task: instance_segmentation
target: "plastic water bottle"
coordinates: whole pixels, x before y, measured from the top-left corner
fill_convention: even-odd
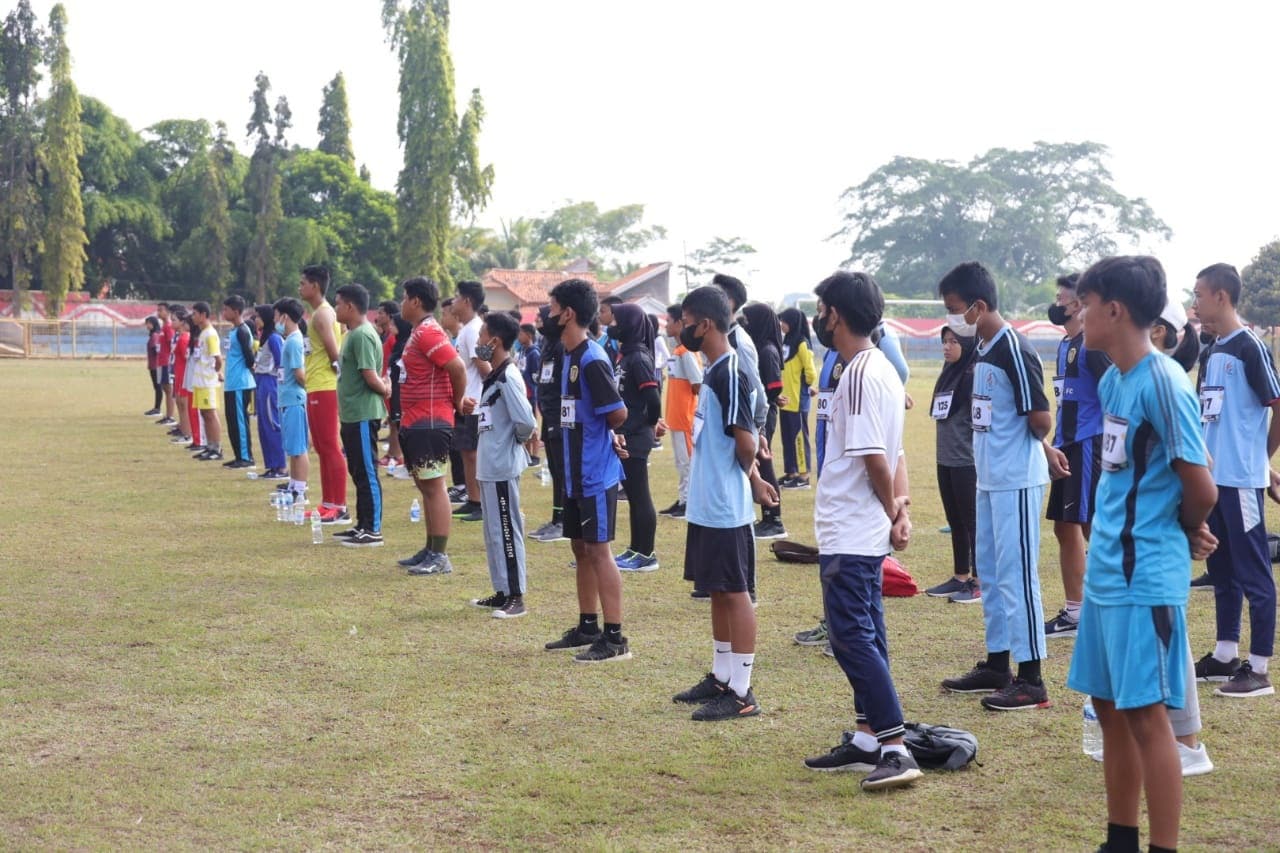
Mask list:
[[[308,516],[308,500],[304,497],[300,497],[295,500],[293,512],[293,523],[298,526],[304,525]]]
[[[271,503],[275,510],[276,518],[277,522],[283,522],[283,500],[284,496],[282,492],[276,491],[271,496]]]
[[[546,486],[550,484],[552,480],[550,472],[544,454],[544,457],[540,466],[539,479],[541,485]]]
[[[292,521],[292,517],[294,501],[294,495],[290,490],[282,494],[280,521],[284,522],[288,522]]]
[[[1085,755],[1095,758],[1101,757],[1103,750],[1103,737],[1101,728],[1090,697],[1086,697],[1084,701],[1082,715],[1083,722],[1082,749]]]
[[[420,501],[416,498],[412,502],[409,511],[409,518],[411,523],[421,523],[422,518]]]
[[[317,510],[310,513],[311,537],[313,545],[319,545],[323,543],[323,529],[319,511]]]

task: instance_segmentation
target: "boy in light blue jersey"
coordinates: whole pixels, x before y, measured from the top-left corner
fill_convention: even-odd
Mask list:
[[[987,657],[963,677],[943,680],[944,690],[960,693],[994,693],[981,701],[986,709],[1004,711],[1048,707],[1048,696],[1040,674],[1045,649],[1044,625],[1038,569],[1040,542],[1039,515],[1049,475],[1042,441],[1052,427],[1041,362],[1029,343],[1004,321],[998,310],[996,285],[989,271],[978,262],[967,262],[946,273],[938,286],[951,322],[975,325],[980,340],[971,397],[977,491],[976,563],[984,574],[982,594]],[[1015,678],[1010,671],[1011,658],[1019,666]]]
[[[246,305],[245,300],[236,294],[224,299],[221,318],[231,326],[223,349],[225,356],[225,371],[224,394],[228,439],[235,456],[233,460],[224,463],[224,467],[235,469],[254,467],[249,419],[249,410],[256,384],[252,370],[254,362],[253,334],[242,318]]]
[[[1115,257],[1102,260],[1083,274],[1076,289],[1082,303],[1085,340],[1088,348],[1106,352],[1113,362],[1097,388],[1104,413],[1101,472],[1085,577],[1085,595],[1067,685],[1091,697],[1103,732],[1108,825],[1105,851],[1138,851],[1139,789],[1146,788],[1151,851],[1176,849],[1181,805],[1181,765],[1167,708],[1182,708],[1194,684],[1187,683],[1186,607],[1191,559],[1212,554],[1217,542],[1206,521],[1217,497],[1200,431],[1196,399],[1183,369],[1173,360],[1152,350],[1148,331],[1167,301],[1165,277],[1159,261],[1150,257]]]
[[[1215,693],[1229,698],[1247,698],[1274,694],[1268,673],[1274,643],[1277,599],[1268,546],[1263,505],[1263,489],[1280,481],[1269,462],[1280,445],[1280,384],[1269,348],[1250,330],[1243,326],[1236,309],[1243,283],[1233,266],[1217,263],[1199,272],[1194,290],[1197,314],[1217,332],[1199,375],[1200,418],[1219,493],[1218,502],[1209,518],[1209,526],[1222,545],[1206,563],[1215,593],[1217,640],[1214,650],[1195,664],[1198,680],[1225,682]],[[1249,604],[1251,634],[1248,660],[1240,661],[1241,608],[1246,598]]]
[[[309,468],[305,378],[303,318],[304,308],[300,301],[292,297],[284,297],[273,304],[277,329],[284,337],[279,371],[277,400],[284,452],[288,459],[289,471],[288,488],[297,502],[306,498]]]

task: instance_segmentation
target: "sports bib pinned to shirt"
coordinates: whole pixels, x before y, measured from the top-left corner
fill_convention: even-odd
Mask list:
[[[1128,421],[1108,414],[1104,416],[1102,444],[1102,466],[1103,470],[1115,472],[1124,468],[1128,465],[1126,446]]]
[[[972,399],[972,412],[971,417],[973,430],[977,432],[986,432],[990,430],[992,425],[993,407],[991,396],[973,394]]]
[[[549,384],[553,382],[553,364],[549,362],[542,366],[539,378],[539,384]]]
[[[1201,420],[1206,423],[1217,422],[1220,418],[1223,407],[1225,391],[1224,386],[1204,386],[1201,390],[1200,398],[1201,408]]]
[[[493,429],[492,408],[490,405],[484,405],[479,408],[478,432],[489,431]]]
[[[567,429],[573,429],[577,427],[576,406],[577,401],[574,397],[565,396],[561,398],[560,417],[560,427]]]
[[[696,445],[700,434],[703,428],[705,420],[703,413],[700,410],[695,413],[692,430],[693,442]]]
[[[816,415],[818,420],[824,421],[829,420],[829,416],[833,392],[829,391],[820,391],[817,396],[816,401]]]
[[[931,414],[932,418],[936,420],[945,420],[949,415],[954,393],[950,391],[945,393],[941,393],[934,396]]]
[[[1062,375],[1053,377],[1053,387],[1056,401],[1060,403],[1063,397],[1065,386],[1066,377]]]

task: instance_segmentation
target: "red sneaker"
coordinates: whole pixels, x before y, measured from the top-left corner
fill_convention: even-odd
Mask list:
[[[343,523],[349,523],[351,519],[345,507],[339,507],[323,506],[318,510],[322,525],[331,525]]]

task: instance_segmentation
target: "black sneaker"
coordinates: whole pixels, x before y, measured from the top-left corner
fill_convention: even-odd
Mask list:
[[[1195,578],[1190,583],[1190,589],[1193,591],[1213,591],[1213,584],[1209,574],[1206,572]]]
[[[514,595],[509,598],[503,606],[493,611],[492,616],[499,619],[504,619],[517,618],[526,615],[527,611],[522,595]]]
[[[233,466],[238,464],[238,460],[233,459],[223,463],[223,467],[229,468]]]
[[[1200,682],[1227,682],[1241,666],[1241,660],[1237,657],[1226,663],[1218,661],[1212,654],[1208,654],[1195,663],[1196,680]]]
[[[707,673],[703,680],[691,688],[676,694],[671,698],[674,703],[701,704],[716,699],[725,693],[728,689],[727,683],[718,681],[712,673]]]
[[[423,562],[430,553],[428,549],[424,547],[423,549],[411,556],[397,561],[398,565],[406,568],[417,565]]]
[[[686,518],[687,510],[687,505],[683,503],[680,503],[677,508],[668,514],[669,517],[676,519],[682,519]]]
[[[442,574],[448,574],[452,572],[452,565],[448,556],[442,553],[427,551],[425,556],[421,562],[408,568],[407,573],[414,576],[420,576]]]
[[[503,607],[507,601],[506,593],[496,592],[487,597],[474,599],[470,601],[471,605],[481,608],[493,610]]]
[[[951,595],[964,589],[965,585],[965,581],[959,580],[953,577],[940,584],[925,590],[925,594],[930,597],[947,598]]]
[[[825,619],[822,619],[815,628],[799,632],[794,635],[794,642],[799,645],[806,646],[817,646],[825,644],[828,640],[828,627]]]
[[[275,469],[266,471],[260,479],[269,480],[288,480],[289,476],[285,471]]]
[[[1269,680],[1267,674],[1254,672],[1250,663],[1246,661],[1242,664],[1225,684],[1214,691],[1215,694],[1229,698],[1249,698],[1274,694],[1274,689]]]
[[[806,489],[810,488],[810,482],[807,477],[797,476],[780,482],[780,486],[785,489],[792,490]]]
[[[341,540],[342,545],[348,547],[379,547],[383,545],[384,541],[380,532],[374,532],[362,530],[357,530],[354,536]]]
[[[156,425],[165,426],[174,426],[177,422],[176,420],[170,417],[165,417],[155,421]]]
[[[186,449],[193,454],[198,455],[207,451],[208,447],[204,445],[192,444],[186,444],[182,449]]]
[[[621,643],[612,643],[602,634],[594,640],[588,649],[575,655],[574,661],[578,663],[591,664],[596,663],[627,660],[631,658],[628,642],[625,637],[621,637]]]
[[[906,786],[911,784],[923,775],[916,762],[909,752],[901,752],[894,750],[882,750],[879,762],[874,770],[860,782],[861,789],[871,791],[884,790]]]
[[[692,712],[691,718],[695,721],[721,721],[761,715],[761,708],[749,687],[744,697],[740,696],[727,689],[718,697],[703,704]]]
[[[142,414],[147,417],[155,416],[160,414],[160,410],[155,408],[147,410]]]
[[[1021,678],[1015,678],[1008,686],[982,699],[981,703],[985,708],[995,711],[1013,711],[1046,708],[1050,706],[1046,688],[1044,684],[1035,685]]]
[[[1012,674],[1008,671],[997,670],[989,666],[986,661],[979,661],[970,672],[958,678],[944,679],[941,686],[949,692],[958,693],[988,693],[1004,689],[1012,683]]]
[[[665,509],[659,511],[657,515],[668,516],[678,508],[681,506],[680,502],[678,500],[670,506]]]
[[[472,512],[464,514],[454,513],[453,516],[457,520],[465,522],[478,522],[483,520],[483,514],[478,504]]]
[[[544,648],[549,651],[568,650],[590,646],[603,636],[601,632],[587,633],[583,632],[576,626],[563,633],[560,639],[545,644]]]
[[[351,528],[333,533],[332,536],[334,539],[343,540],[354,538],[360,531],[358,528]]]
[[[194,457],[197,461],[219,461],[224,458],[221,451],[206,450],[205,452]]]
[[[803,764],[809,769],[822,772],[839,772],[852,771],[869,773],[875,770],[880,760],[881,752],[879,748],[873,751],[863,750],[853,744],[854,732],[844,732],[840,743],[825,754],[805,759]]]
[[[774,519],[765,519],[756,523],[754,527],[754,537],[758,540],[784,538],[788,535],[786,530],[781,521]]]
[[[694,589],[690,594],[690,598],[696,601],[709,602],[710,600],[710,593],[705,592]]]
[[[1044,630],[1046,638],[1069,638],[1077,636],[1079,624],[1078,620],[1073,620],[1069,617],[1065,608],[1060,610],[1054,618],[1046,621]]]
[[[256,463],[251,460],[236,460],[226,467],[233,469],[240,469],[256,467]]]
[[[459,517],[480,511],[481,505],[477,502],[466,500],[452,511],[453,517]]]

